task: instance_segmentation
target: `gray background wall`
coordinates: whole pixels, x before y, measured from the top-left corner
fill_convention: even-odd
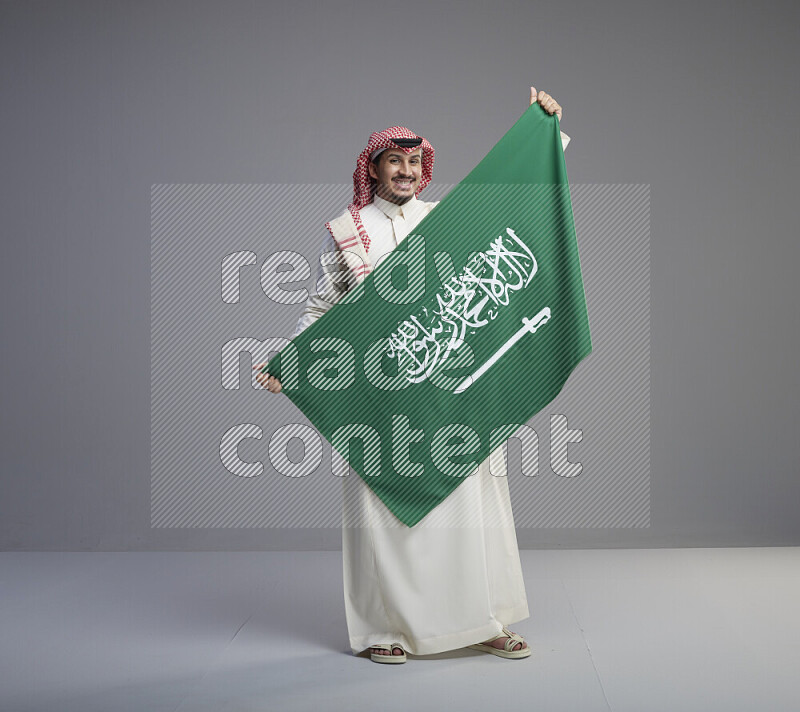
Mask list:
[[[796,444],[798,323],[795,266],[800,256],[794,206],[798,185],[798,13],[790,2],[410,2],[387,4],[352,2],[4,2],[0,7],[2,159],[2,458],[0,546],[7,550],[339,548],[338,530],[150,530],[149,451],[150,186],[155,183],[342,183],[350,179],[355,155],[372,129],[408,124],[436,141],[438,183],[457,183],[525,109],[530,83],[551,92],[565,108],[562,128],[574,138],[566,154],[571,183],[650,183],[652,263],[652,496],[650,529],[520,531],[521,546],[677,546],[797,544],[800,538]]]

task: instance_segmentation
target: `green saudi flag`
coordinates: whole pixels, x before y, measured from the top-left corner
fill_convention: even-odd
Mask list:
[[[465,480],[500,445],[558,394],[572,371],[592,347],[566,170],[558,121],[535,104],[531,105],[489,153],[357,287],[270,360],[265,370],[280,377],[284,392],[402,522],[413,527]]]

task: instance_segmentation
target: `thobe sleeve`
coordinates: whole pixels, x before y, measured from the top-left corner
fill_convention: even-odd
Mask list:
[[[355,282],[352,272],[348,269],[338,248],[327,229],[319,252],[315,284],[309,290],[309,295],[293,335],[292,340],[296,337],[342,298],[342,296],[354,286]]]
[[[565,150],[571,139],[568,135],[561,131],[560,134],[562,142],[562,150]]]

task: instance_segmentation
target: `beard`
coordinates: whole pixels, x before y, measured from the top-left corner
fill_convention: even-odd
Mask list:
[[[414,187],[414,192],[408,195],[395,192],[393,183],[388,184],[375,184],[374,194],[378,195],[384,199],[394,203],[402,205],[410,200],[415,195],[416,187],[413,180],[412,183],[412,187]]]

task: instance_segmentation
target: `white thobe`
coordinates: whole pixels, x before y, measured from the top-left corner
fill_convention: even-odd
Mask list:
[[[343,478],[342,546],[345,611],[351,650],[356,654],[372,645],[399,642],[410,654],[425,655],[456,649],[500,635],[502,627],[529,617],[502,447],[498,448],[442,502],[412,528],[399,521],[353,469]],[[424,204],[415,198],[400,206],[377,197],[360,211],[365,229],[371,240],[368,256],[374,268],[379,259],[395,248],[427,213]],[[331,273],[320,264],[317,277],[317,294],[310,294],[296,329],[294,337],[332,306]],[[319,255],[336,252],[336,244],[327,232]],[[349,289],[356,282],[346,275]],[[331,302],[318,296],[322,289]],[[562,133],[563,147],[570,139]]]

